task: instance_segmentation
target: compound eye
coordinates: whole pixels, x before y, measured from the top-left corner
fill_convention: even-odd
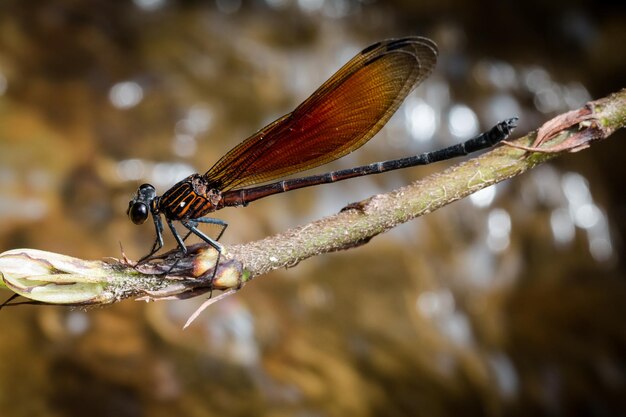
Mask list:
[[[145,203],[137,202],[130,206],[128,211],[128,215],[132,222],[139,225],[145,222],[148,217],[149,210]]]

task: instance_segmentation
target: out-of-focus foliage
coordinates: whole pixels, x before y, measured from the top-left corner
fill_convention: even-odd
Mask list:
[[[5,416],[278,415],[431,415],[619,415],[625,412],[626,357],[624,237],[626,233],[624,133],[605,144],[565,158],[406,225],[355,250],[312,259],[248,285],[245,290],[209,308],[193,326],[182,333],[181,325],[202,300],[147,305],[129,302],[106,309],[83,311],[44,307],[17,307],[0,311],[0,408]],[[150,181],[162,192],[190,172],[205,172],[224,152],[269,121],[292,109],[358,50],[379,39],[416,33],[434,38],[442,52],[437,70],[369,145],[332,166],[336,168],[413,154],[456,142],[508,116],[520,116],[520,131],[533,129],[552,116],[624,87],[626,18],[622,8],[608,3],[318,0],[112,1],[1,1],[0,5],[0,251],[25,246],[95,259],[119,255],[119,242],[130,257],[139,258],[151,247],[152,225],[136,227],[124,215],[135,186]],[[241,243],[335,212],[349,203],[442,169],[442,165],[293,192],[215,214],[230,223],[224,241]]]

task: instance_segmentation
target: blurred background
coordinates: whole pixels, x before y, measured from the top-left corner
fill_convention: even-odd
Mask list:
[[[36,306],[4,308],[0,313],[0,412],[2,416],[389,416],[626,416],[626,270],[624,244],[626,234],[625,135],[623,131],[588,150],[572,154],[402,226],[353,250],[321,256],[253,281],[244,290],[210,307],[187,331],[181,325],[204,299],[147,304],[128,301],[107,308],[86,310]],[[411,95],[382,132],[362,149],[331,165],[333,169],[409,155],[458,142],[509,116],[520,116],[519,136],[556,115],[626,87],[626,10],[616,2],[405,0],[238,0],[0,1],[0,252],[25,246],[94,259],[120,255],[120,242],[128,256],[137,260],[151,247],[154,231],[150,221],[138,228],[124,214],[137,185],[150,181],[161,192],[191,172],[205,172],[222,154],[262,126],[295,107],[356,52],[377,40],[415,34],[432,37],[442,51],[435,73]],[[335,213],[347,204],[398,187],[449,166],[445,163],[297,191],[215,213],[230,224],[223,242],[244,243]]]

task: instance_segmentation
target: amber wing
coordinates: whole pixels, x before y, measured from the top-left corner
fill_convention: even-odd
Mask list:
[[[235,147],[217,162],[204,176],[212,186],[223,191],[265,182],[319,166],[339,158],[357,149],[374,136],[384,125],[398,108],[409,92],[430,75],[435,65],[438,51],[433,41],[422,36],[382,41],[366,48],[346,64],[307,99],[292,112],[271,123]]]

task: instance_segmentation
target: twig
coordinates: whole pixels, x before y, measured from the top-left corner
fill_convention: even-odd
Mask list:
[[[339,213],[258,241],[226,247],[215,276],[211,281],[217,253],[203,244],[191,246],[188,255],[181,259],[170,275],[163,276],[179,255],[175,250],[136,268],[123,254],[121,260],[113,258],[103,261],[88,261],[57,254],[30,249],[11,250],[0,255],[0,275],[5,285],[16,293],[36,302],[67,305],[99,305],[113,303],[128,298],[143,300],[184,299],[222,289],[229,294],[235,292],[251,279],[275,269],[292,267],[302,260],[319,254],[351,248],[367,243],[371,238],[400,224],[433,211],[481,189],[518,175],[565,152],[575,152],[588,147],[626,125],[626,89],[602,99],[590,102],[582,108],[557,116],[538,130],[487,153],[389,193],[381,194],[348,206]]]

